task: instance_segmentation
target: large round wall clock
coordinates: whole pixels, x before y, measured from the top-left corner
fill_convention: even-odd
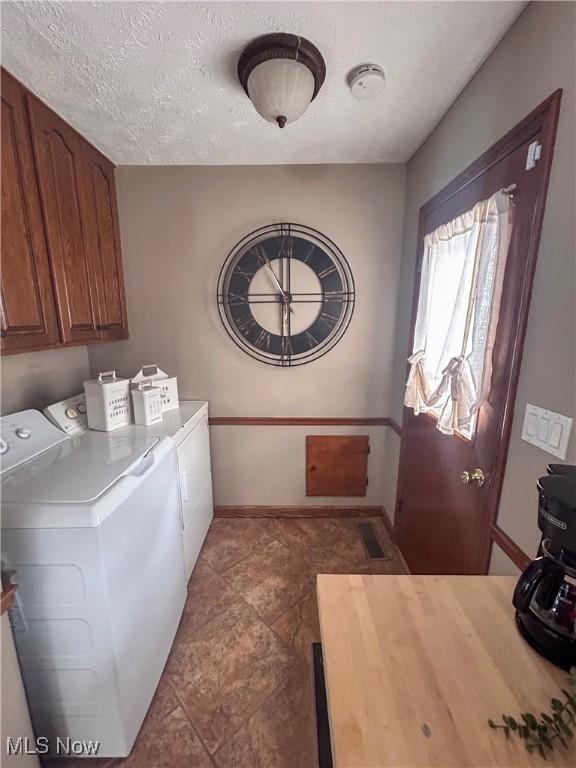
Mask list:
[[[342,337],[349,324],[354,308],[354,282],[350,268],[342,252],[329,238],[317,231],[303,225],[283,223],[262,227],[245,236],[230,252],[221,270],[218,282],[218,307],[224,327],[238,346],[255,359],[274,366],[295,366],[311,362],[329,351]]]

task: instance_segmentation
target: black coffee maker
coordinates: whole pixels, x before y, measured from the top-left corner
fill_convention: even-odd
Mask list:
[[[516,623],[523,637],[543,656],[564,669],[576,666],[576,466],[551,464],[548,468],[548,475],[539,479],[537,486],[539,495],[538,524],[542,534],[539,557],[531,563],[522,574],[514,592],[513,603],[516,609]]]

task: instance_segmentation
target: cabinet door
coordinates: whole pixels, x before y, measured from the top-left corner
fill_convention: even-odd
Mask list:
[[[23,351],[58,344],[59,338],[54,295],[52,286],[26,109],[26,97],[18,83],[2,70],[2,136],[1,149],[2,171],[1,177],[2,221],[1,246],[2,256],[1,295],[1,352]]]
[[[81,186],[83,194],[82,203],[87,245],[97,264],[99,287],[99,308],[100,328],[103,340],[115,340],[127,337],[127,322],[118,220],[114,170],[114,165],[87,142],[82,142],[83,180]]]
[[[83,343],[99,339],[98,290],[97,264],[88,247],[82,218],[81,201],[83,192],[81,188],[85,175],[82,171],[81,137],[59,117],[33,96],[27,96],[32,129],[32,135],[49,251],[56,295],[61,333],[64,343]]]

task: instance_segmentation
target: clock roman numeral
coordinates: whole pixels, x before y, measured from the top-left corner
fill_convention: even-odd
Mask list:
[[[318,273],[318,278],[323,279],[331,274],[337,272],[337,267],[333,264],[319,272]]]
[[[236,267],[235,271],[234,269],[234,274],[240,275],[246,279],[248,283],[250,283],[255,273],[251,272],[247,272],[243,270],[238,267]]]
[[[309,249],[306,255],[303,259],[304,263],[308,263],[309,260],[316,248],[317,247],[313,244],[312,244]]]
[[[257,324],[254,318],[251,313],[249,313],[241,317],[235,321],[235,323],[239,331],[245,335]]]
[[[253,249],[256,257],[258,266],[262,266],[268,262],[269,260],[266,250],[263,245],[259,244]]]
[[[228,298],[229,300],[229,304],[237,304],[244,303],[249,304],[249,300],[246,297],[239,294],[234,293],[230,293]]]
[[[254,343],[258,348],[263,349],[267,352],[269,350],[271,338],[271,334],[266,330],[262,329],[259,334]]]
[[[291,236],[283,235],[280,242],[279,258],[292,258],[293,245]]]
[[[325,312],[321,312],[319,316],[319,320],[331,330],[334,328],[337,322],[338,318],[331,315]]]
[[[318,341],[309,331],[305,331],[305,336],[308,343],[310,349],[314,348],[319,342]]]
[[[291,339],[290,337],[282,337],[282,355],[289,356],[293,355],[293,349]]]

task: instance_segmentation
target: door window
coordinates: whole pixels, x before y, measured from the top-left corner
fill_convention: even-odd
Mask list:
[[[412,408],[415,414],[428,413],[437,419],[437,429],[446,434],[458,434],[469,439],[473,437],[478,410],[488,395],[492,370],[492,356],[506,257],[511,236],[512,214],[511,193],[501,190],[462,215],[426,235],[424,242],[419,297],[412,354],[409,359],[410,371],[406,387],[405,405]]]

